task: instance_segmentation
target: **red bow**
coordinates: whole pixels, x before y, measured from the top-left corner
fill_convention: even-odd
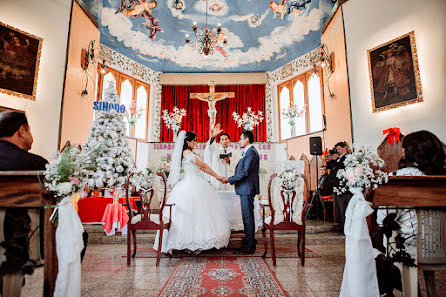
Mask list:
[[[326,156],[330,154],[328,153],[327,149],[325,149],[322,154],[323,155],[320,155],[323,161],[325,162],[326,160]]]
[[[387,137],[389,145],[393,145],[394,141],[396,143],[400,142],[400,128],[394,127],[395,128],[391,128],[384,130],[383,131],[383,135],[387,134],[388,133]]]

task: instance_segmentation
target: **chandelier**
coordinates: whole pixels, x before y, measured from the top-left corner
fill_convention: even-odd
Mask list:
[[[205,27],[198,28],[196,22],[193,22],[192,30],[195,36],[195,40],[191,43],[191,40],[189,34],[186,34],[185,43],[196,49],[200,54],[204,54],[205,56],[212,55],[217,47],[221,50],[222,46],[218,45],[221,40],[223,45],[223,46],[227,44],[227,40],[225,35],[222,31],[221,25],[219,23],[217,28],[208,28],[208,12],[207,12],[209,8],[208,4],[208,0],[206,0],[206,22]]]

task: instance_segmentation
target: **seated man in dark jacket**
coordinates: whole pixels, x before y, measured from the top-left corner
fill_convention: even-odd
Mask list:
[[[321,176],[319,180],[318,185],[319,192],[321,196],[328,196],[333,194],[333,189],[330,178],[328,173],[327,168],[324,164],[320,168],[320,170]]]
[[[45,170],[45,165],[49,162],[40,156],[27,152],[32,148],[33,138],[31,132],[26,116],[23,112],[8,111],[0,112],[0,171],[29,170]],[[16,274],[20,277],[27,273],[32,273],[31,267],[33,263],[29,263],[28,244],[28,234],[30,230],[30,219],[27,208],[7,208],[4,223],[4,241],[0,243],[5,250],[6,262],[1,263],[0,270],[0,275],[9,274]]]

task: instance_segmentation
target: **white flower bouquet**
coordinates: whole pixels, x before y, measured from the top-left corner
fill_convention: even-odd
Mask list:
[[[363,189],[370,188],[376,189],[379,185],[388,182],[388,174],[379,169],[384,166],[384,162],[376,153],[372,152],[370,148],[366,146],[358,147],[354,147],[353,153],[347,155],[344,162],[345,168],[338,171],[337,176],[340,180],[340,186],[333,189],[337,195],[347,192],[348,188],[359,188]]]
[[[280,188],[287,191],[291,191],[294,190],[299,186],[301,181],[297,170],[287,170],[283,171],[278,175]]]
[[[301,108],[299,108],[297,104],[292,104],[290,107],[282,109],[282,115],[283,115],[285,119],[287,119],[289,124],[292,126],[296,125],[295,124],[295,119],[303,116],[305,112],[305,106]]]
[[[73,196],[77,192],[81,190],[81,184],[79,178],[78,180],[79,169],[75,161],[78,156],[79,152],[78,148],[68,147],[63,150],[62,153],[57,152],[50,163],[46,165],[45,178],[45,185],[46,189],[53,193],[57,203],[61,202],[64,198]],[[52,217],[52,221],[57,225],[57,209]]]
[[[166,177],[168,177],[170,172],[171,164],[171,156],[169,155],[161,158],[161,163],[159,169],[160,172],[164,173]]]
[[[234,111],[232,115],[238,126],[239,127],[243,126],[243,129],[250,131],[254,129],[254,127],[260,124],[263,120],[263,114],[260,110],[256,115],[249,106],[247,112],[242,114],[242,116],[239,115]]]
[[[163,110],[163,114],[162,118],[165,123],[167,128],[173,130],[175,135],[179,130],[183,117],[185,117],[187,113],[185,109],[179,109],[178,107],[174,107],[172,112],[169,113],[168,110]]]
[[[136,190],[141,192],[145,194],[146,193],[152,188],[155,181],[155,175],[152,171],[151,169],[146,168],[141,171],[135,174],[134,177],[134,185],[136,186]]]

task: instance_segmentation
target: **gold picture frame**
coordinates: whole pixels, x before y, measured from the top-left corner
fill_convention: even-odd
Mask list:
[[[36,92],[41,52],[43,39],[13,27],[0,22],[0,52],[0,92],[32,100],[36,100]]]
[[[399,107],[423,101],[419,67],[416,47],[414,30],[373,48],[367,51],[372,107],[374,113]]]

